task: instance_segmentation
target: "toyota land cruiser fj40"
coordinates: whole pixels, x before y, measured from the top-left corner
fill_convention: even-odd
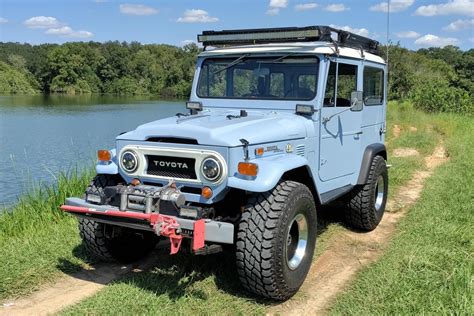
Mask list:
[[[189,112],[142,125],[117,137],[115,149],[98,151],[97,175],[86,190],[84,198],[68,197],[62,210],[78,215],[81,238],[92,254],[106,260],[134,260],[146,255],[154,248],[159,238],[169,239],[172,255],[185,246],[196,254],[207,254],[222,250],[223,245],[233,245],[239,277],[245,289],[265,297],[283,301],[294,295],[303,283],[312,262],[317,233],[316,211],[319,206],[337,200],[343,203],[347,224],[359,230],[369,231],[375,229],[383,217],[388,191],[387,154],[384,144],[386,105],[387,68],[383,59],[376,54],[378,43],[362,36],[324,26],[296,28],[206,31],[197,37],[204,47],[198,58],[192,90],[187,106]]]

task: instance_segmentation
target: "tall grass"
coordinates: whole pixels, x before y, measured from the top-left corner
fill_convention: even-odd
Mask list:
[[[75,169],[65,173],[59,174],[56,185],[50,186],[37,185],[30,192],[19,199],[18,203],[0,214],[0,299],[12,296],[16,296],[33,291],[42,283],[52,280],[62,270],[67,270],[73,266],[61,266],[61,262],[69,261],[79,265],[85,264],[79,256],[73,254],[73,249],[80,251],[80,244],[75,219],[63,213],[59,208],[67,196],[82,196],[87,185],[94,174],[89,170],[80,171]]]

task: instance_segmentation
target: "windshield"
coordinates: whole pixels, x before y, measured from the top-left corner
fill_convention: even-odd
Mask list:
[[[237,58],[208,58],[202,63],[197,90],[198,97],[204,98],[257,99],[286,100],[312,100],[316,95],[317,80],[319,65],[319,59],[313,56],[303,56],[287,55],[268,57],[249,57],[245,55]]]

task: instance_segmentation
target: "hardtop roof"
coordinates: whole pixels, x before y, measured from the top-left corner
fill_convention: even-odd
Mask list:
[[[361,60],[365,60],[385,65],[385,60],[381,57],[363,50],[346,47],[337,47],[334,43],[317,41],[319,42],[304,42],[282,43],[248,45],[224,47],[214,48],[201,52],[199,56],[204,57],[230,56],[234,55],[251,54],[265,55],[266,54],[319,54],[344,57]]]

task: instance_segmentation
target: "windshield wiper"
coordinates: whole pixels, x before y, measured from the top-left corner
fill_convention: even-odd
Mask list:
[[[249,56],[249,54],[247,54],[240,56],[240,57],[226,65],[224,68],[217,70],[211,74],[213,74],[213,75],[221,72],[238,64],[243,61],[243,60]]]

